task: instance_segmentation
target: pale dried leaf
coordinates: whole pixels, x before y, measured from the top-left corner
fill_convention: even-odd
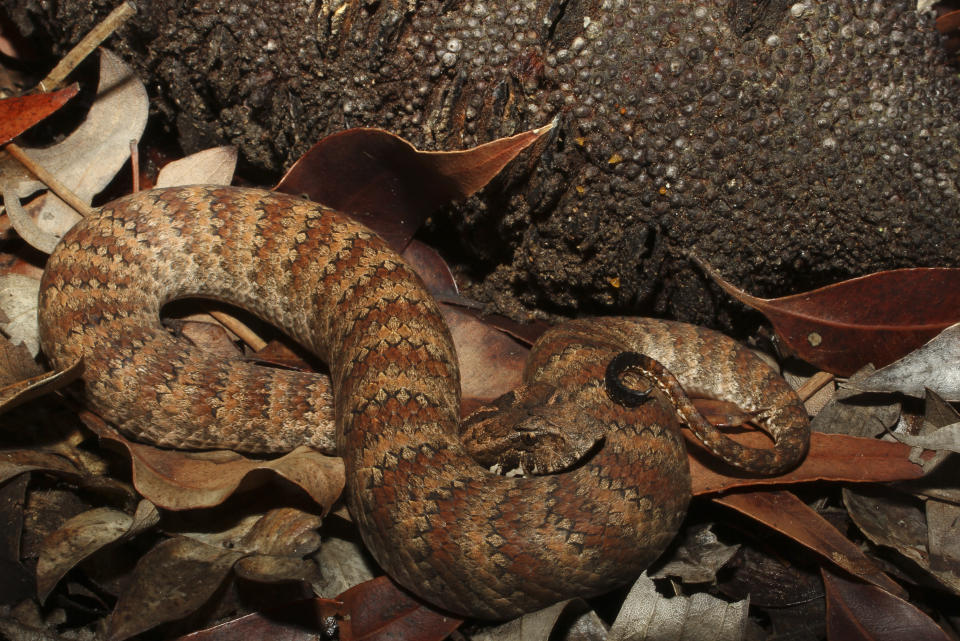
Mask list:
[[[129,157],[131,140],[139,140],[145,127],[148,113],[148,100],[145,88],[133,72],[119,57],[105,49],[101,49],[100,76],[96,98],[84,122],[63,141],[45,149],[23,149],[28,156],[55,176],[84,202],[90,203],[95,195],[106,187]],[[36,216],[35,230],[29,230],[19,223],[13,224],[24,239],[44,239],[37,248],[46,251],[79,219],[79,215],[52,194],[45,198]],[[10,188],[9,192],[23,198],[45,187],[12,159],[7,159],[0,168]]]
[[[876,371],[870,377],[849,386],[863,391],[898,392],[914,397],[923,398],[926,389],[932,390],[948,401],[960,401],[960,322],[947,328],[923,346],[900,359]]]
[[[41,229],[32,215],[25,210],[18,196],[4,183],[3,188],[3,201],[11,224],[22,239],[31,246],[45,253],[51,253],[56,246],[62,234],[56,235]],[[63,215],[63,208],[66,208],[66,228],[68,229],[79,219],[79,215],[60,200],[56,199],[55,211],[49,211],[44,214],[45,217],[54,216],[58,214]],[[43,194],[35,201],[45,200],[51,194]]]
[[[0,328],[10,339],[14,344],[23,343],[30,352],[31,356],[36,356],[39,351],[39,330],[37,320],[37,306],[40,284],[39,280],[19,274],[12,273],[0,276],[0,309],[7,318],[6,322],[0,322]]]
[[[683,540],[675,549],[669,560],[661,567],[654,572],[648,573],[651,578],[679,577],[684,583],[708,583],[715,580],[717,571],[740,549],[738,545],[725,545],[718,540],[710,524],[701,524],[690,528],[685,532]]]
[[[55,586],[69,570],[98,551],[116,542],[129,539],[157,524],[160,514],[149,501],[141,501],[134,516],[108,508],[97,508],[73,517],[43,541],[37,565],[37,589],[40,600],[44,601]]]
[[[558,603],[538,611],[532,612],[497,626],[483,630],[470,636],[473,641],[547,641],[551,639],[574,641],[602,640],[605,636],[605,628],[599,619],[581,599],[572,599]]]
[[[935,430],[929,433],[923,434],[913,435],[897,432],[893,432],[894,437],[905,444],[930,450],[941,451],[948,451],[960,453],[960,423],[956,423]]]
[[[231,185],[237,161],[237,148],[232,146],[221,146],[200,151],[178,160],[169,163],[160,170],[156,183],[156,188],[198,184],[221,185]]]
[[[706,594],[698,593],[690,597],[665,598],[656,591],[653,580],[643,574],[635,583],[611,628],[607,641],[741,641],[746,626],[749,600],[729,603]]]
[[[931,499],[926,502],[925,508],[928,528],[928,544],[931,570],[940,574],[949,573],[960,583],[960,539],[957,535],[957,525],[960,521],[960,506],[942,501]]]

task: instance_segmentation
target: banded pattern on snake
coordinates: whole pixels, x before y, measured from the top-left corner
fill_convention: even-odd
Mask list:
[[[344,216],[306,200],[259,190],[194,186],[142,192],[110,203],[69,232],[49,259],[41,287],[39,316],[43,349],[56,367],[84,357],[83,392],[89,405],[130,437],[162,446],[186,448],[227,448],[260,453],[283,452],[305,443],[343,456],[347,475],[346,502],[370,551],[392,578],[421,597],[456,614],[493,619],[509,618],[565,598],[600,593],[632,579],[660,554],[681,524],[690,498],[689,473],[678,418],[688,422],[709,449],[728,462],[752,471],[774,472],[796,464],[807,450],[807,417],[794,392],[747,349],[717,333],[687,325],[654,320],[614,318],[573,321],[547,332],[534,348],[524,376],[527,381],[578,389],[577,403],[610,426],[598,451],[566,473],[512,479],[490,473],[467,456],[459,437],[459,372],[452,341],[439,311],[416,274],[374,234]],[[158,321],[163,304],[192,295],[224,300],[247,309],[282,329],[329,364],[333,391],[322,377],[208,356],[167,332]],[[754,413],[776,442],[771,450],[745,450],[710,428],[685,397],[686,392],[725,398]],[[632,408],[608,400],[605,383],[606,365],[624,350],[647,354],[625,371],[651,388],[649,401]]]

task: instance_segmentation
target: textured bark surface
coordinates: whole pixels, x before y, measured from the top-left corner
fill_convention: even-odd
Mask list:
[[[784,294],[886,267],[960,264],[960,194],[957,189],[960,89],[928,17],[916,15],[911,2],[692,0],[525,0],[521,2],[289,2],[282,0],[155,0],[140,3],[140,12],[111,45],[135,63],[187,152],[217,142],[237,143],[248,163],[278,173],[325,133],[357,125],[383,126],[428,149],[461,148],[559,119],[560,125],[544,146],[520,159],[478,197],[435,218],[451,259],[466,264],[477,283],[472,292],[513,313],[536,308],[569,314],[642,311],[725,325],[725,300],[681,254],[692,248],[735,282],[761,295]],[[30,0],[10,9],[21,29],[49,34],[66,48],[112,7],[114,0],[62,0],[48,14]]]

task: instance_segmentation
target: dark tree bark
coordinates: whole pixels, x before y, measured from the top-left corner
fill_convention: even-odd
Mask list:
[[[112,45],[136,65],[186,152],[224,141],[238,145],[250,165],[278,174],[324,134],[352,126],[382,126],[427,149],[462,148],[559,119],[547,142],[517,161],[479,196],[436,217],[436,235],[447,238],[447,257],[466,266],[477,281],[470,292],[515,315],[531,309],[568,314],[626,312],[664,315],[728,326],[730,306],[683,254],[693,250],[741,285],[760,295],[783,294],[884,268],[914,265],[957,265],[960,257],[957,108],[960,89],[928,17],[916,14],[913,0],[886,2],[747,0],[521,0],[516,2],[284,0],[146,0]],[[61,0],[49,14],[31,0],[9,10],[20,26],[51,33],[64,50],[112,8],[114,0]]]

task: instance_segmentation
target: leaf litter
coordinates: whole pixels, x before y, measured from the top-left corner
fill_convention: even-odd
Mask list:
[[[182,453],[131,443],[91,415],[81,413],[90,432],[58,423],[47,430],[42,449],[5,449],[0,456],[0,480],[24,497],[22,510],[60,516],[40,522],[23,521],[25,559],[35,558],[39,596],[68,598],[87,590],[69,579],[72,571],[100,578],[90,562],[107,557],[112,549],[139,547],[138,562],[123,571],[122,581],[99,581],[95,599],[111,614],[108,636],[119,639],[183,619],[196,628],[208,608],[230,617],[229,593],[237,581],[297,583],[321,598],[287,603],[307,610],[314,625],[338,625],[341,638],[443,638],[461,623],[410,600],[383,577],[376,579],[359,542],[331,536],[329,547],[317,537],[340,518],[320,516],[333,506],[343,484],[337,458],[302,450],[272,461],[248,459],[231,452]],[[889,394],[861,394],[868,373],[840,383],[821,377],[821,396],[830,400],[818,412],[809,458],[796,469],[772,480],[739,475],[690,448],[696,512],[710,498],[813,550],[823,571],[830,630],[882,621],[875,608],[903,608],[893,593],[929,589],[930,578],[945,591],[958,594],[958,548],[950,528],[957,518],[957,489],[951,463],[957,444],[951,406],[926,395],[927,416],[916,434],[909,430],[910,403]],[[436,204],[477,191],[507,162],[550,131],[549,126],[464,152],[421,152],[387,132],[355,129],[319,142],[276,187],[355,211],[416,263],[445,307],[463,362],[465,400],[486,403],[518,380],[527,346],[543,328],[478,315],[475,304],[462,298],[444,261],[411,236]],[[935,383],[956,373],[950,331],[944,332],[947,350],[937,355],[909,351],[959,319],[955,296],[930,297],[955,291],[956,270],[894,270],[807,293],[764,302],[717,281],[739,299],[768,313],[784,344],[816,366],[847,375],[868,362],[885,366],[894,352],[904,360],[885,368],[885,391],[916,396],[931,386],[955,400],[951,387]],[[465,633],[474,639],[497,629],[494,638],[556,638],[561,628],[568,639],[740,638],[756,623],[746,600],[731,602],[715,597],[734,560],[752,552],[755,541],[741,542],[724,527],[716,535],[711,525],[692,521],[653,579],[640,577],[619,611],[598,616],[588,603],[575,599],[495,628],[473,626]],[[146,116],[146,96],[137,80],[125,80],[123,104],[97,101],[83,125],[63,142],[45,150],[27,151],[90,203],[129,156],[129,141],[139,139]],[[158,184],[202,181],[230,184],[236,162],[235,151],[217,148],[171,164],[158,179]],[[61,388],[73,372],[41,374],[22,346],[8,353],[8,386],[31,388],[22,399]],[[842,483],[844,513],[835,508],[830,520],[782,486],[813,481]],[[236,335],[186,322],[178,328],[203,346],[215,345],[224,358],[237,357]],[[46,194],[29,203],[34,216],[62,221],[38,237],[37,246],[48,247],[72,223],[46,203],[57,198]],[[19,199],[42,187],[7,158],[0,166],[0,184]],[[251,511],[232,524],[217,516],[217,510],[248,496],[272,497],[279,503],[269,510]],[[3,620],[18,629],[43,629],[44,619],[25,601],[19,615]],[[101,58],[101,83],[130,77],[129,70],[107,52]],[[292,495],[277,491],[277,475],[313,501],[311,510],[282,505]],[[838,588],[836,566],[886,587],[890,592],[852,582]],[[838,302],[879,313],[871,322],[837,315]],[[940,630],[927,613],[908,611],[911,630]],[[242,616],[222,623],[218,635],[264,623]],[[914,566],[877,562],[877,546],[896,551]],[[13,319],[29,318],[30,289],[24,285],[23,306],[0,309]],[[709,412],[733,427],[750,420],[716,405]],[[175,526],[180,514],[190,514],[208,523],[203,531]],[[356,158],[381,149],[381,165],[358,166]],[[849,539],[832,521],[857,526],[865,539]],[[3,327],[29,346],[29,319],[22,329]],[[761,446],[765,436],[749,431],[734,437]],[[384,197],[395,187],[408,195],[395,203]],[[358,633],[352,627],[365,617],[371,626]],[[119,127],[117,136],[104,136],[112,121]],[[96,504],[69,498],[81,491]],[[765,603],[761,587],[749,603]],[[785,620],[783,613],[766,611],[772,620]],[[847,337],[842,350],[834,349],[838,336]],[[670,586],[675,596],[664,597],[659,588]],[[898,482],[896,487],[860,484]],[[88,176],[92,163],[104,170]],[[15,391],[7,409],[21,398]]]

